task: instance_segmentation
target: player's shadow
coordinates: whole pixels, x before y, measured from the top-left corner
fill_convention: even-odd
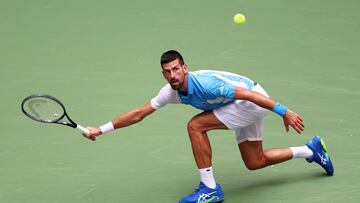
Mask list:
[[[322,173],[321,174],[317,173],[308,173],[306,174],[299,174],[291,176],[289,175],[283,176],[285,175],[268,176],[260,178],[255,179],[249,183],[236,185],[237,184],[227,185],[226,188],[226,195],[235,197],[236,196],[240,196],[247,193],[248,192],[256,191],[260,191],[262,189],[260,188],[273,187],[278,185],[293,184],[310,181],[308,180],[314,181],[318,179],[329,177],[326,174]]]

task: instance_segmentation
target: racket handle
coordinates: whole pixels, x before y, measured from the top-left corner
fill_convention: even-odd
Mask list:
[[[82,126],[77,124],[77,127],[76,128],[80,130],[82,133],[87,134],[91,132],[86,128]]]

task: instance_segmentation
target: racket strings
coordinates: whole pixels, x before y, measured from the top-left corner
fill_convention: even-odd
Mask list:
[[[38,98],[33,98],[28,100],[24,105],[24,111],[32,118],[39,121],[46,122],[52,122],[59,121],[64,115],[64,111],[61,105],[58,103],[50,99],[43,97],[36,97]]]

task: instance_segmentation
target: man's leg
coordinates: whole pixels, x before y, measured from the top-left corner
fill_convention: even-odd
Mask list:
[[[189,122],[187,127],[189,136],[192,146],[193,154],[197,165],[199,169],[211,167],[212,163],[211,162],[212,152],[210,143],[207,135],[207,131],[217,129],[228,129],[225,125],[219,121],[212,111],[205,111],[193,117]]]
[[[241,154],[243,160],[247,168],[251,170],[259,169],[267,166],[283,162],[289,160],[293,157],[293,154],[290,148],[275,149],[263,150],[262,143],[262,141],[245,141],[239,144],[238,144]]]
[[[306,146],[274,149],[263,150],[262,144],[263,134],[263,120],[258,120],[254,122],[254,123],[242,128],[236,129],[236,135],[239,147],[243,160],[245,164],[248,169],[253,170],[265,167],[271,165],[283,162],[289,160],[293,158],[308,158],[313,155],[312,151]]]
[[[199,170],[201,180],[207,187],[211,188],[215,188],[216,184],[215,180],[213,176],[212,163],[212,151],[210,142],[207,133],[209,130],[220,129],[228,129],[225,125],[219,121],[212,111],[205,111],[195,116],[189,121],[188,125],[188,129],[189,137],[191,142],[193,154],[195,159],[195,161]]]
[[[219,121],[212,111],[205,111],[195,116],[189,121],[188,126],[188,132],[192,147],[194,157],[199,170],[200,176],[201,181],[198,188],[191,194],[184,197],[180,199],[179,203],[188,203],[207,202],[211,203],[216,202],[221,202],[224,198],[224,194],[222,190],[220,185],[215,182],[213,175],[211,157],[212,159],[212,152],[210,142],[207,135],[207,131],[217,129],[227,129],[227,127]]]
[[[253,170],[259,169],[267,166],[279,163],[286,161],[290,159],[299,158],[305,158],[309,163],[314,161],[320,165],[326,171],[327,175],[333,175],[334,169],[330,158],[328,155],[326,147],[324,142],[319,136],[315,136],[313,139],[308,142],[305,146],[276,149],[263,150],[262,145],[262,141],[245,141],[239,144],[238,144],[243,160],[245,164],[248,169]]]

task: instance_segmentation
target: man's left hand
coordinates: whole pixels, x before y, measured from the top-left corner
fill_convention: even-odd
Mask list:
[[[289,131],[289,124],[299,135],[304,130],[304,126],[305,127],[301,118],[298,114],[294,112],[289,109],[288,109],[283,117],[284,125],[287,132]]]

